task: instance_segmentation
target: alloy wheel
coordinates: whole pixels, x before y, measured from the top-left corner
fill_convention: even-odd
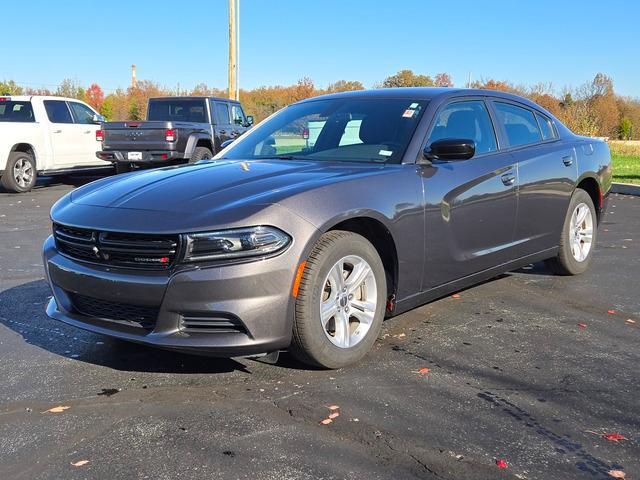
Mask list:
[[[575,261],[582,262],[586,260],[592,247],[593,235],[593,215],[590,208],[584,203],[579,203],[573,211],[571,218],[569,235],[571,251]]]

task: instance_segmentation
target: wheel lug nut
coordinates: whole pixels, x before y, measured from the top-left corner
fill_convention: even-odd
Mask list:
[[[353,294],[350,294],[348,297],[349,300],[352,300],[353,298]]]

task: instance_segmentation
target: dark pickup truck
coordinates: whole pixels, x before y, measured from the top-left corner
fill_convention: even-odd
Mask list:
[[[104,122],[96,134],[96,139],[102,142],[102,150],[95,153],[97,157],[114,163],[118,173],[125,172],[137,167],[146,166],[156,166],[197,161],[210,158],[227,142],[235,139],[244,133],[253,123],[252,116],[246,117],[239,102],[223,98],[209,97],[161,97],[149,99],[147,121]]]

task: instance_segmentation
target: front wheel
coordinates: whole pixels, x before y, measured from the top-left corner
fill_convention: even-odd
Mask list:
[[[340,368],[358,361],[371,349],[380,331],[386,307],[386,280],[384,266],[375,248],[363,237],[355,233],[343,231],[330,231],[320,238],[307,260],[299,287],[296,303],[291,350],[295,357],[307,364],[328,368]]]
[[[5,189],[10,192],[19,193],[28,192],[36,185],[37,173],[35,161],[31,154],[23,152],[13,152],[9,155],[4,172],[0,178],[0,181]]]
[[[576,275],[585,272],[591,263],[595,246],[597,230],[597,215],[591,198],[583,189],[577,189],[572,196],[564,223],[560,240],[558,256],[546,261],[549,268],[555,273],[561,275]]]

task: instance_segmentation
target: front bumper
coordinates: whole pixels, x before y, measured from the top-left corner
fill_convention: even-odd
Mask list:
[[[113,162],[144,165],[145,164],[150,164],[165,163],[184,158],[184,153],[170,150],[146,151],[139,152],[142,154],[142,158],[138,160],[132,160],[128,159],[128,151],[106,150],[102,151],[97,151],[96,155],[99,159]]]
[[[238,356],[265,353],[285,348],[290,344],[294,303],[291,291],[299,251],[292,247],[275,257],[250,262],[219,266],[191,265],[180,266],[171,271],[143,271],[95,265],[66,257],[57,251],[53,237],[45,241],[43,254],[46,274],[54,295],[47,307],[47,314],[52,318],[83,329],[121,339],[163,348],[218,356]],[[144,328],[133,322],[91,316],[81,312],[74,302],[77,294],[115,305],[146,307],[158,312],[152,326]],[[235,321],[235,328],[199,328],[196,332],[184,326],[193,318],[219,325],[219,319]]]

